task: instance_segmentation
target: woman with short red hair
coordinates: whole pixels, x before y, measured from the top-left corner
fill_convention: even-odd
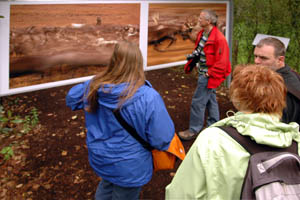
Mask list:
[[[233,126],[242,136],[248,136],[258,144],[262,144],[276,148],[285,148],[291,146],[293,141],[296,141],[298,145],[298,155],[300,150],[299,145],[300,141],[299,126],[295,121],[288,124],[280,122],[283,108],[286,106],[285,99],[287,90],[282,77],[274,71],[264,66],[250,65],[238,65],[233,72],[233,80],[230,86],[230,98],[238,112],[233,115],[218,122],[203,130],[197,138],[179,167],[171,183],[166,188],[166,199],[234,199],[240,199],[241,189],[248,165],[250,154],[241,145],[225,132],[217,127],[224,126]]]

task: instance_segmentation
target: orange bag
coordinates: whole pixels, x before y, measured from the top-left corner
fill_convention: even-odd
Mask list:
[[[185,156],[185,151],[180,139],[179,138],[175,132],[174,136],[170,144],[169,148],[165,151],[161,151],[154,149],[142,138],[137,134],[136,130],[125,121],[122,116],[120,112],[120,110],[117,110],[113,112],[115,116],[115,117],[118,121],[128,133],[134,137],[137,141],[141,143],[144,148],[152,152],[153,161],[153,165],[154,171],[163,170],[173,169],[175,166],[176,158],[183,160]]]
[[[156,150],[157,149],[152,150],[153,163],[154,171],[165,170],[169,170],[174,168],[175,166],[176,158],[178,158],[182,160],[185,158],[185,151],[183,145],[180,140],[176,133],[175,133],[173,138],[168,149],[166,151],[162,151]]]

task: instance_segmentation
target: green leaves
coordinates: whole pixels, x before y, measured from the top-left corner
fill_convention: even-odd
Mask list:
[[[9,160],[14,154],[13,150],[11,146],[9,146],[2,148],[2,150],[0,152],[0,153],[4,155],[4,161]]]
[[[39,118],[38,111],[34,106],[30,112],[31,116],[31,124],[32,126],[36,126],[39,122],[39,120],[38,116]]]
[[[23,118],[17,115],[16,115],[10,110],[5,111],[4,107],[0,104],[0,134],[1,138],[10,138],[19,137],[31,131],[33,127],[34,127],[39,123],[39,119],[38,110],[34,107],[30,109],[27,115]],[[0,164],[2,164],[9,159],[14,156],[13,148],[12,147],[16,145],[18,145],[18,143],[10,142],[10,146],[4,143],[0,152],[3,156],[3,159]]]
[[[5,113],[3,106],[0,106],[0,133],[8,134],[10,133],[12,134],[13,132],[18,133],[18,132],[22,134],[27,133],[34,127],[39,123],[39,119],[38,110],[34,107],[30,110],[29,114],[24,117],[24,119],[17,115],[13,115],[12,111],[8,109]]]
[[[1,129],[1,133],[8,134],[14,130],[11,128],[5,127]]]
[[[278,0],[274,1],[270,0],[234,0],[234,11],[233,44],[232,65],[247,63],[254,63],[252,42],[257,33],[265,34],[290,38],[289,46],[286,55],[286,62],[297,71],[300,72],[300,59],[299,55],[300,43],[300,23],[299,19],[300,15],[300,4],[299,0]]]
[[[21,119],[14,119],[10,121],[15,124],[19,124],[25,121]]]

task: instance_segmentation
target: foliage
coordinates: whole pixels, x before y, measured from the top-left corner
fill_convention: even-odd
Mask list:
[[[14,115],[12,111],[10,110],[6,110],[6,112],[4,108],[1,104],[0,107],[0,132],[1,138],[5,138],[14,137],[15,135],[22,136],[22,135],[27,133],[32,130],[32,128],[36,126],[39,122],[38,114],[38,110],[34,107],[30,110],[29,114],[22,118],[18,115]],[[5,161],[10,159],[14,155],[13,146],[18,144],[12,143],[8,145],[4,143],[0,152],[4,157],[2,163]],[[16,100],[10,103],[12,104],[17,104],[19,100],[15,99]]]
[[[254,47],[252,43],[257,33],[265,34],[290,38],[290,40],[286,56],[286,62],[297,71],[300,72],[300,58],[298,49],[300,49],[300,0],[278,0],[274,1],[270,0],[234,0],[234,10],[233,43],[233,50],[232,57],[233,67],[237,64],[253,63],[253,53]]]
[[[2,149],[0,152],[0,153],[4,155],[4,161],[9,160],[14,154],[13,150],[11,146],[7,146],[3,148]]]

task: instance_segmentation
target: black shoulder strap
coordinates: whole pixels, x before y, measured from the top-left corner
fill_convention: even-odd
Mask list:
[[[293,73],[297,76],[297,77],[300,82],[300,74],[296,71],[292,69],[291,69]]]
[[[123,118],[120,112],[120,110],[115,110],[117,111],[113,111],[114,115],[123,128],[130,134],[145,148],[150,151],[153,150],[153,147],[148,143],[137,133],[135,129],[126,122]]]
[[[290,93],[296,97],[300,100],[300,91],[296,89],[296,88],[292,86],[287,82],[286,81],[286,86],[289,93]],[[294,74],[295,74],[299,81],[300,81],[300,76],[297,72],[292,69],[291,69]]]
[[[279,148],[271,147],[266,145],[258,144],[248,136],[244,136],[239,133],[234,127],[230,126],[220,126],[219,128],[226,132],[229,135],[234,139],[250,153],[251,155],[257,153],[267,151],[276,151],[281,152],[286,151],[294,153],[298,155],[298,151],[297,142],[293,141],[292,145],[290,147],[284,148]]]
[[[293,87],[288,84],[286,84],[287,89],[289,93],[290,93],[296,97],[300,100],[300,91],[297,90]]]

